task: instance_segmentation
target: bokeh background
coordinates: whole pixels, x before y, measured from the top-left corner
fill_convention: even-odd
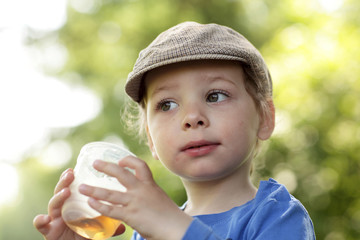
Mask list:
[[[277,110],[277,125],[273,137],[263,145],[262,152],[255,161],[257,169],[253,175],[254,183],[272,177],[284,184],[307,208],[314,222],[317,239],[334,240],[351,240],[360,239],[360,33],[360,1],[354,0],[134,0],[62,0],[4,1],[0,0],[0,240],[42,239],[41,235],[31,226],[35,214],[47,212],[47,204],[62,171],[74,166],[80,147],[91,141],[103,140],[127,146],[130,150],[148,162],[159,185],[179,204],[185,202],[185,195],[179,180],[168,172],[156,161],[152,159],[145,143],[139,142],[123,124],[121,117],[125,105],[128,100],[123,89],[127,75],[131,70],[139,51],[161,32],[178,23],[191,20],[206,23],[214,22],[232,27],[248,38],[262,53],[271,71],[274,84],[274,99]],[[130,239],[131,228],[125,234],[114,239]]]

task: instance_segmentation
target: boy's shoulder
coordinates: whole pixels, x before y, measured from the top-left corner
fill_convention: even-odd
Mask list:
[[[315,239],[313,224],[311,219],[307,211],[300,201],[290,194],[284,185],[277,182],[273,179],[268,179],[270,180],[261,182],[252,206],[252,215],[248,226],[252,226],[252,229],[247,229],[255,235],[261,235],[267,239],[287,239],[291,236],[294,239]],[[266,229],[273,229],[270,231]]]
[[[272,216],[277,211],[281,212],[285,211],[294,210],[299,211],[304,213],[302,214],[308,215],[307,211],[300,201],[290,194],[286,187],[282,184],[271,178],[267,181],[261,181],[259,187],[258,191],[255,198],[253,200],[253,206],[257,211],[261,211],[263,216],[265,209],[270,209]]]
[[[283,202],[286,201],[291,201],[296,199],[292,196],[284,185],[271,178],[267,181],[261,181],[258,190],[257,194],[254,200],[258,202],[263,202],[264,200],[268,200],[270,201],[275,200]]]

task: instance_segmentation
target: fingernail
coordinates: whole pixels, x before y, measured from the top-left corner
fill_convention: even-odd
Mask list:
[[[64,195],[65,190],[66,192],[65,188],[60,191],[60,195]]]
[[[79,187],[79,191],[81,192],[85,192],[88,188],[85,184],[81,184]]]
[[[60,176],[60,179],[65,177],[69,170],[68,168],[67,170],[66,170],[63,172],[62,173]]]
[[[104,162],[100,160],[96,160],[93,162],[93,166],[96,167],[100,167],[104,165]]]
[[[69,177],[71,172],[72,172],[72,168],[71,170],[70,168],[65,171],[63,173],[61,177],[62,178],[64,179]]]
[[[67,179],[69,176],[69,172],[65,173],[65,175],[63,177],[63,179]]]

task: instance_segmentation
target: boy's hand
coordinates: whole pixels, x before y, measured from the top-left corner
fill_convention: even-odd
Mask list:
[[[65,200],[70,196],[69,186],[74,179],[73,170],[69,169],[62,173],[59,181],[56,186],[54,191],[54,195],[49,202],[48,207],[48,215],[43,214],[35,216],[33,223],[39,232],[43,235],[45,239],[50,240],[68,240],[72,239],[77,240],[84,240],[86,239],[78,235],[69,228],[67,226],[64,222],[61,216],[61,209]],[[125,226],[121,224],[116,234],[122,234],[125,230]]]
[[[145,162],[135,157],[130,156],[121,160],[118,165],[98,160],[94,162],[94,168],[110,176],[117,178],[120,183],[128,190],[124,192],[115,191],[83,185],[80,186],[80,192],[90,197],[89,201],[89,205],[103,215],[122,220],[142,235],[142,237],[149,239],[168,239],[170,235],[172,239],[181,239],[193,218],[181,211],[178,207],[154,181],[150,170]],[[135,170],[135,175],[124,168],[127,167]],[[111,205],[102,203],[100,200],[110,203]]]

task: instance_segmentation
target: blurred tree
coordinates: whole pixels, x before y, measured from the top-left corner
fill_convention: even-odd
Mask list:
[[[70,0],[67,23],[60,31],[49,35],[58,38],[68,51],[68,62],[61,72],[48,72],[69,83],[85,85],[95,91],[103,103],[103,110],[94,120],[69,130],[62,129],[54,131],[52,140],[63,139],[69,143],[74,154],[68,167],[74,166],[76,156],[81,146],[90,141],[105,140],[123,142],[138,156],[148,161],[157,181],[179,205],[187,199],[178,179],[169,173],[156,161],[152,160],[146,145],[131,135],[121,122],[121,112],[127,102],[123,89],[127,75],[131,70],[139,51],[146,46],[162,31],[182,21],[194,20],[203,23],[214,22],[232,27],[247,37],[263,54],[269,66],[274,82],[274,97],[277,110],[277,127],[273,137],[263,145],[263,151],[256,161],[256,170],[253,176],[255,182],[272,177],[285,184],[294,195],[304,203],[314,221],[317,238],[326,240],[345,239],[349,240],[358,239],[360,235],[360,191],[358,185],[360,181],[359,167],[360,163],[360,51],[358,47],[360,40],[360,2],[355,0],[339,1],[295,1],[229,0],[225,1],[209,0],[134,0],[92,0],[85,6],[79,6],[76,0]],[[15,209],[3,209],[0,218],[0,240],[29,238],[40,240],[40,236],[30,224],[34,215],[46,211],[47,203],[60,174],[65,168],[46,169],[36,158],[29,158],[18,165],[22,178],[22,195]],[[34,39],[34,44],[46,40],[46,36],[41,39]],[[129,235],[117,238],[128,239]]]

